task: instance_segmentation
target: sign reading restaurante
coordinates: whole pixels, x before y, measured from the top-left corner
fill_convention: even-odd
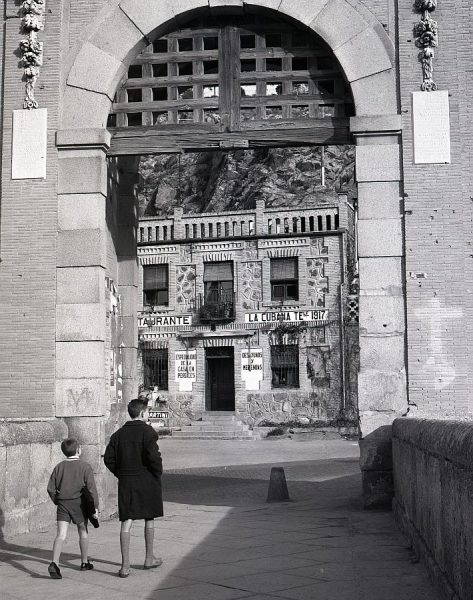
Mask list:
[[[264,323],[293,322],[310,321],[328,321],[328,310],[314,310],[298,311],[290,310],[288,311],[276,311],[245,313],[245,323],[253,323],[255,324]]]
[[[160,327],[175,326],[188,326],[192,325],[192,315],[156,315],[140,316],[138,319],[138,327],[149,327],[156,326]]]

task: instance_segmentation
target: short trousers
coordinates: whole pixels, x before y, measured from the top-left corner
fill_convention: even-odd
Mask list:
[[[68,523],[72,522],[77,525],[81,524],[86,520],[81,509],[81,500],[79,497],[78,499],[64,500],[58,500],[57,509],[57,521],[64,521]]]

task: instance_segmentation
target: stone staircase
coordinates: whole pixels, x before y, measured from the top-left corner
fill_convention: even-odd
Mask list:
[[[221,439],[244,440],[254,440],[252,432],[247,425],[237,419],[234,412],[224,412],[210,411],[202,413],[202,420],[193,422],[188,426],[184,426],[179,430],[172,431],[172,437],[178,439]]]

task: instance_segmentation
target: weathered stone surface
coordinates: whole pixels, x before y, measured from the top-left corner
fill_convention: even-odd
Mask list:
[[[105,302],[105,272],[103,268],[99,267],[68,267],[57,269],[56,273],[57,283],[57,304],[63,304],[98,303]]]
[[[397,334],[402,335],[405,329],[404,300],[402,296],[398,295],[393,297],[385,295],[376,296],[372,295],[368,296],[364,295],[360,297],[359,308],[360,334],[392,335]]]
[[[363,471],[362,475],[363,497],[363,505],[365,509],[384,508],[391,508],[393,498],[394,494],[393,477],[392,471],[379,471],[371,470],[369,471]]]
[[[329,0],[313,21],[310,23],[310,27],[324,38],[324,39],[333,50],[342,45],[352,38],[366,29],[368,24],[360,13],[356,11],[344,0]]]
[[[40,444],[36,443],[27,447],[29,454],[28,460],[30,461],[31,467],[30,478],[28,484],[28,492],[29,504],[33,506],[44,503],[51,502],[47,493],[45,482],[48,481],[52,470],[56,464],[53,459],[50,444]]]
[[[374,294],[381,292],[385,293],[391,296],[402,296],[402,284],[403,286],[401,260],[397,257],[365,257],[359,260],[359,270],[360,286],[364,294]]]
[[[393,425],[393,459],[395,480],[395,516],[399,524],[410,540],[416,552],[425,562],[432,576],[446,593],[446,597],[471,598],[473,593],[473,579],[471,571],[471,561],[473,557],[473,538],[471,534],[471,496],[473,492],[472,462],[473,456],[473,423],[469,422],[404,419],[396,419]]]
[[[87,416],[99,416],[105,413],[106,398],[105,379],[82,378],[77,379],[57,379],[56,384],[56,417]]]
[[[105,128],[111,105],[111,100],[107,95],[67,85],[63,96],[60,129],[97,128]]]
[[[63,230],[86,229],[100,229],[105,227],[105,212],[106,198],[101,194],[68,194],[68,195],[58,195],[58,222],[59,228]]]
[[[84,151],[69,152],[61,151],[58,170],[58,194],[91,194],[100,193],[105,197],[107,193],[107,167],[105,156],[101,150],[92,150],[88,152]],[[104,208],[105,202],[103,199],[102,205]]]
[[[354,98],[357,115],[383,115],[397,113],[397,102],[395,73],[391,69],[389,70],[374,74],[362,79],[351,82],[351,90]]]
[[[391,182],[358,182],[358,213],[359,219],[371,219],[398,218],[402,213],[401,208],[400,185],[396,180]]]
[[[75,437],[81,445],[92,445],[103,444],[105,439],[105,425],[102,419],[86,417],[73,417],[65,419],[69,432],[69,437]]]
[[[339,61],[349,82],[370,76],[393,68],[393,62],[379,36],[374,32],[372,28],[368,28],[334,50],[335,55]]]
[[[309,26],[310,26],[316,16],[323,8],[327,4],[328,0],[298,0],[298,2],[293,2],[290,0],[282,0],[277,10]],[[317,31],[323,37],[323,35]]]
[[[112,100],[118,83],[126,72],[126,68],[123,63],[109,53],[105,52],[87,41],[82,47],[80,52],[75,61],[67,79],[69,85],[94,91],[100,93],[107,94]]]
[[[368,145],[358,145],[356,148],[356,174],[358,182],[395,181],[400,180],[401,176],[400,169],[400,147],[396,144],[388,144],[384,145],[378,144],[372,144]]]
[[[99,378],[104,377],[104,343],[99,341],[86,341],[82,342],[56,342],[56,376],[63,379],[82,378]]]
[[[100,304],[72,304],[58,304],[56,307],[56,339],[59,341],[79,341],[96,340],[105,341],[106,335],[105,312],[105,307]]]
[[[67,428],[61,420],[56,419],[51,421],[22,423],[0,423],[0,447],[5,446],[30,444],[34,443],[49,444],[60,441],[67,435]]]
[[[391,115],[356,116],[350,117],[350,130],[353,134],[368,133],[373,134],[377,132],[400,132],[402,129],[402,119],[400,114],[393,114]]]
[[[6,485],[5,500],[3,510],[6,515],[15,511],[21,511],[27,508],[29,504],[29,483],[31,475],[30,445],[7,445],[6,454]]]
[[[103,452],[104,448],[103,444],[97,445],[99,444],[87,445],[83,444],[81,447],[81,459],[89,463],[92,467],[94,473],[99,473],[104,471],[104,467],[103,460],[101,456]]]
[[[392,458],[392,425],[386,425],[379,428],[364,437],[359,441],[360,451],[360,467],[362,471],[392,471],[393,467]]]
[[[119,7],[114,7],[116,8],[108,13],[106,20],[102,27],[99,27],[89,40],[90,43],[105,53],[115,58],[118,64],[124,63],[127,67],[130,61],[145,48],[148,42],[142,35],[151,31],[142,32]],[[148,18],[153,14],[159,14],[161,10],[156,10],[156,4],[153,12],[148,12]],[[95,56],[84,55],[83,59],[86,63]],[[84,85],[88,89],[94,89],[89,85]],[[89,76],[93,79],[93,74]]]
[[[383,219],[373,220],[358,220],[359,242],[359,257],[372,257],[403,256],[401,219]]]
[[[59,231],[57,241],[57,265],[60,267],[68,267],[75,266],[79,267],[92,266],[101,266],[105,267],[107,258],[106,253],[106,235],[102,230],[98,229],[92,230],[73,230]]]
[[[392,422],[395,415],[399,416],[407,410],[406,389],[405,374],[404,370],[395,370],[395,369],[383,371],[374,369],[362,368],[359,374],[358,384],[359,386],[359,412],[372,411],[376,414],[391,413],[388,420],[381,421],[377,426],[383,425]],[[363,431],[363,436],[370,432]]]

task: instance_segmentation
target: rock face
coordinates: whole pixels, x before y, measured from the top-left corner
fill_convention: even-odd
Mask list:
[[[325,186],[322,186],[322,150],[318,147],[286,148],[269,148],[228,152],[201,152],[178,155],[172,154],[144,156],[140,164],[140,181],[138,189],[141,216],[165,216],[171,213],[176,206],[182,206],[185,214],[253,209],[257,199],[264,199],[267,207],[300,206],[330,203],[341,186],[350,193],[355,191],[354,174],[354,146],[329,146],[324,149],[323,158],[325,169]]]

